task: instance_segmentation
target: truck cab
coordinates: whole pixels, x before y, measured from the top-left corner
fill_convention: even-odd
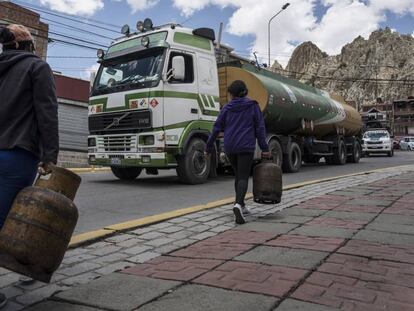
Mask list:
[[[90,165],[109,166],[114,174],[121,179],[135,179],[145,168],[149,174],[157,174],[158,170],[175,168],[182,181],[193,184],[205,182],[211,170],[210,163],[204,156],[205,144],[220,110],[217,68],[213,44],[214,32],[205,28],[193,30],[170,24],[155,28],[148,18],[144,23],[137,23],[138,32],[131,34],[127,25],[123,30],[124,36],[114,42],[106,52],[99,51],[100,66],[92,87],[89,109],[89,121],[88,153]]]
[[[390,135],[388,131],[384,129],[378,129],[374,130],[369,130],[364,133],[362,143],[363,141],[362,147],[363,155],[368,156],[371,154],[386,154],[391,157],[392,157],[394,153],[393,148],[393,143]]]

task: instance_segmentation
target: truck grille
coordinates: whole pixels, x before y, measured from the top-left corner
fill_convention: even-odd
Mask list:
[[[137,136],[135,135],[126,135],[124,136],[107,136],[99,137],[97,144],[98,149],[104,149],[106,153],[107,152],[136,152],[137,144]]]
[[[376,144],[382,144],[382,141],[367,141],[366,143],[371,145]]]
[[[131,112],[109,113],[89,116],[89,130],[91,134],[114,133],[127,130],[135,130],[151,128],[152,124],[151,111],[133,111]]]

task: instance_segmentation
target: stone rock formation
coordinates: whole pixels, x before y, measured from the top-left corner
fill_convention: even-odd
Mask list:
[[[356,101],[358,105],[374,103],[378,97],[383,101],[405,98],[414,95],[414,37],[410,35],[402,35],[387,28],[373,32],[367,40],[360,36],[352,42],[344,46],[339,55],[329,56],[311,42],[304,42],[295,49],[285,70],[277,70],[277,72],[330,92],[338,93],[348,101]]]

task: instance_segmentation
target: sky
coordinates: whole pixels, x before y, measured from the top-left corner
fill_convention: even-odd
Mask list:
[[[252,52],[257,52],[261,62],[267,62],[268,37],[267,30],[269,20],[287,1],[291,4],[271,22],[271,58],[285,66],[296,45],[306,41],[312,41],[325,52],[331,55],[340,53],[341,47],[360,35],[367,39],[369,34],[376,29],[388,27],[401,33],[414,35],[414,0],[205,0],[17,0],[12,2],[22,5],[28,5],[45,11],[40,13],[43,18],[49,18],[50,30],[57,33],[75,37],[85,41],[74,41],[81,44],[97,46],[99,44],[108,45],[112,38],[120,36],[117,32],[123,24],[129,24],[134,30],[137,21],[150,17],[156,26],[170,22],[182,23],[189,28],[208,27],[218,30],[221,21],[225,24],[222,42],[229,44],[242,56],[251,57]],[[54,70],[62,72],[68,75],[88,79],[92,68],[96,68],[96,50],[66,45],[56,42],[49,45],[48,60]],[[79,31],[71,30],[55,24],[56,22],[77,27],[97,34],[93,35]],[[72,14],[77,19],[82,18],[83,24],[57,16],[62,14]],[[103,29],[91,26],[96,20]],[[46,14],[51,10],[55,11],[56,15]],[[49,37],[63,38],[53,34]]]

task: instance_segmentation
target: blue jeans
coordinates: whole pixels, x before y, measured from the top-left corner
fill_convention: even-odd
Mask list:
[[[26,187],[31,186],[36,176],[39,160],[34,155],[27,151],[19,148],[8,150],[0,150],[0,229],[1,229],[10,210],[13,202],[19,191]]]

